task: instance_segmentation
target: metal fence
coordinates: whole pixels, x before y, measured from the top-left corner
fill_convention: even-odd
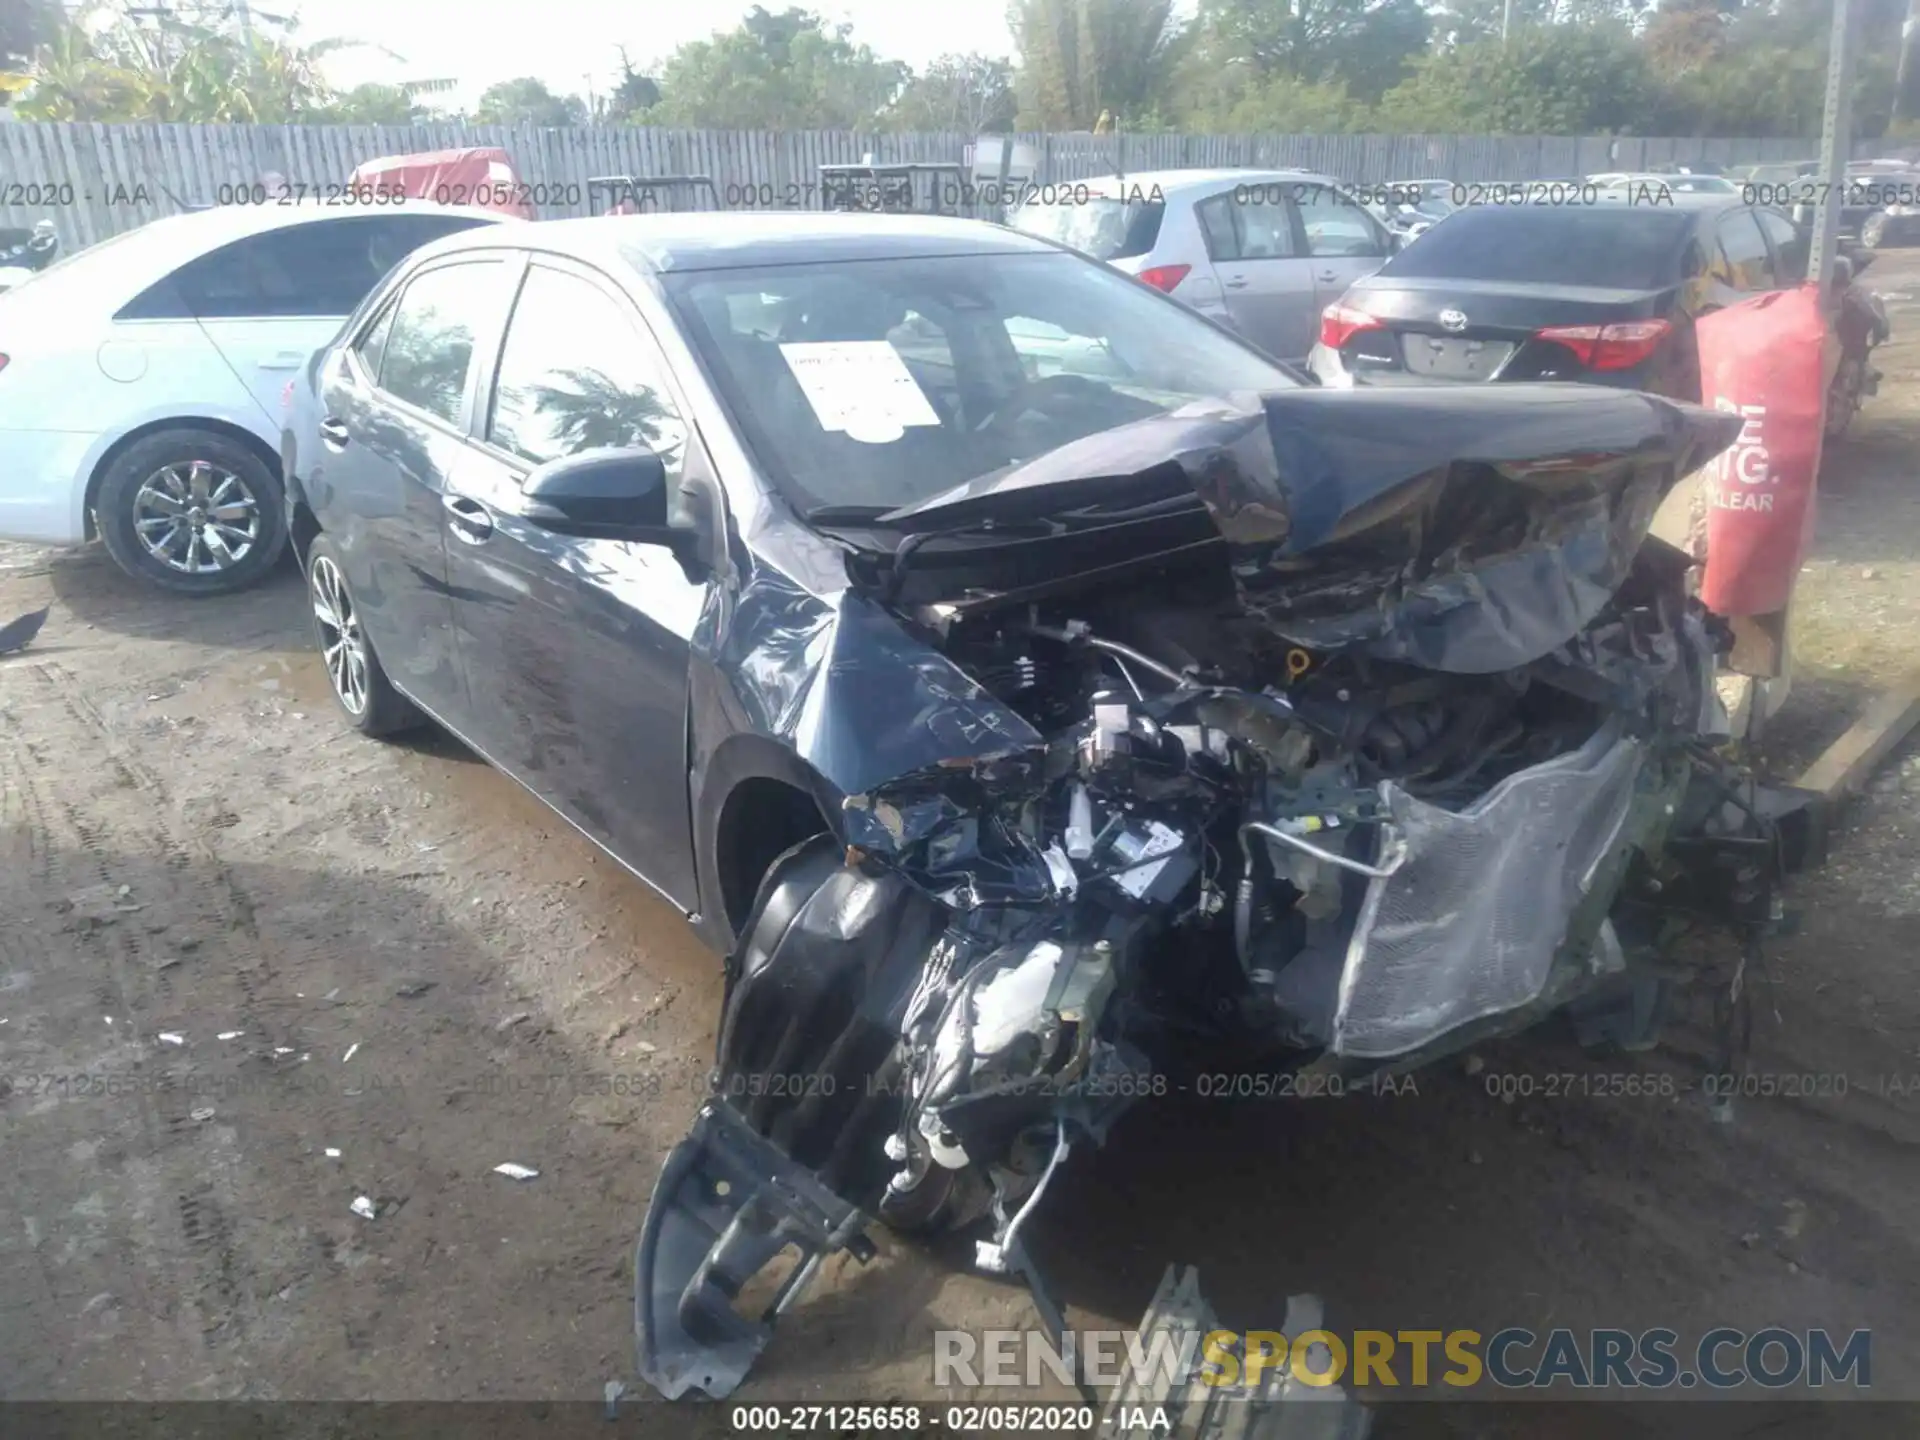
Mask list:
[[[671,130],[616,126],[545,129],[469,125],[363,126],[119,125],[14,121],[0,124],[0,226],[23,226],[52,217],[67,248],[98,240],[187,206],[230,202],[270,171],[301,187],[340,186],[360,162],[383,155],[475,145],[506,148],[543,219],[591,214],[608,202],[587,189],[594,175],[706,175],[715,183],[701,207],[820,208],[819,165],[837,163],[962,162],[973,136],[952,133],[772,132]],[[1731,164],[1801,158],[1815,149],[1813,141],[1597,137],[1266,135],[1032,135],[1017,136],[1038,156],[1037,183],[1057,183],[1108,173],[1219,166],[1302,167],[1362,185],[1433,176],[1462,181],[1550,179],[1700,160]]]

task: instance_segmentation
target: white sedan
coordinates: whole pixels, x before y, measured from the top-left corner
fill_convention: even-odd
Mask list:
[[[372,205],[272,202],[199,211],[163,219],[75,253],[0,296],[0,539],[75,546],[99,538],[123,570],[173,591],[201,595],[234,591],[262,578],[283,551],[288,536],[278,461],[281,397],[289,382],[395,263],[429,240],[502,218],[488,212],[415,202]]]

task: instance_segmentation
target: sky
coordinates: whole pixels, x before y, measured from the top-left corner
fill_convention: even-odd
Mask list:
[[[531,74],[559,93],[586,93],[604,93],[618,80],[618,47],[624,45],[636,69],[645,70],[683,43],[733,28],[752,5],[723,0],[380,0],[303,0],[288,7],[298,18],[302,41],[339,37],[376,43],[404,57],[404,64],[372,49],[341,53],[327,62],[328,77],[342,88],[367,81],[457,79],[461,88],[447,99],[469,107],[489,84]],[[977,51],[998,56],[1012,53],[1002,0],[822,0],[806,7],[854,26],[854,38],[870,45],[884,58],[904,60],[917,69],[944,53]],[[279,11],[274,0],[253,0],[256,10]],[[782,10],[790,0],[762,0],[770,10]]]

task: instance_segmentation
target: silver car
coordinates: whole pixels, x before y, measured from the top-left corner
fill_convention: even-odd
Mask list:
[[[1014,228],[1067,245],[1151,284],[1237,332],[1276,358],[1303,362],[1317,338],[1321,312],[1355,282],[1378,269],[1395,249],[1395,238],[1337,179],[1301,170],[1218,169],[1157,171],[1032,187],[1007,222]]]

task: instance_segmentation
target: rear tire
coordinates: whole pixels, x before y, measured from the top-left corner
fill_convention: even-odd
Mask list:
[[[315,536],[307,554],[307,586],[316,642],[335,701],[354,727],[372,738],[394,736],[422,727],[427,718],[390,683],[361,625],[359,608],[345,580],[345,567],[337,547],[324,535]]]
[[[259,583],[280,559],[288,539],[281,480],[250,447],[229,435],[188,425],[159,430],[132,443],[111,461],[102,479],[94,505],[97,528],[109,554],[125,573],[181,595],[204,596],[232,593]]]
[[[1888,216],[1881,212],[1876,212],[1866,217],[1861,226],[1860,242],[1863,247],[1869,250],[1879,250],[1885,243]]]

